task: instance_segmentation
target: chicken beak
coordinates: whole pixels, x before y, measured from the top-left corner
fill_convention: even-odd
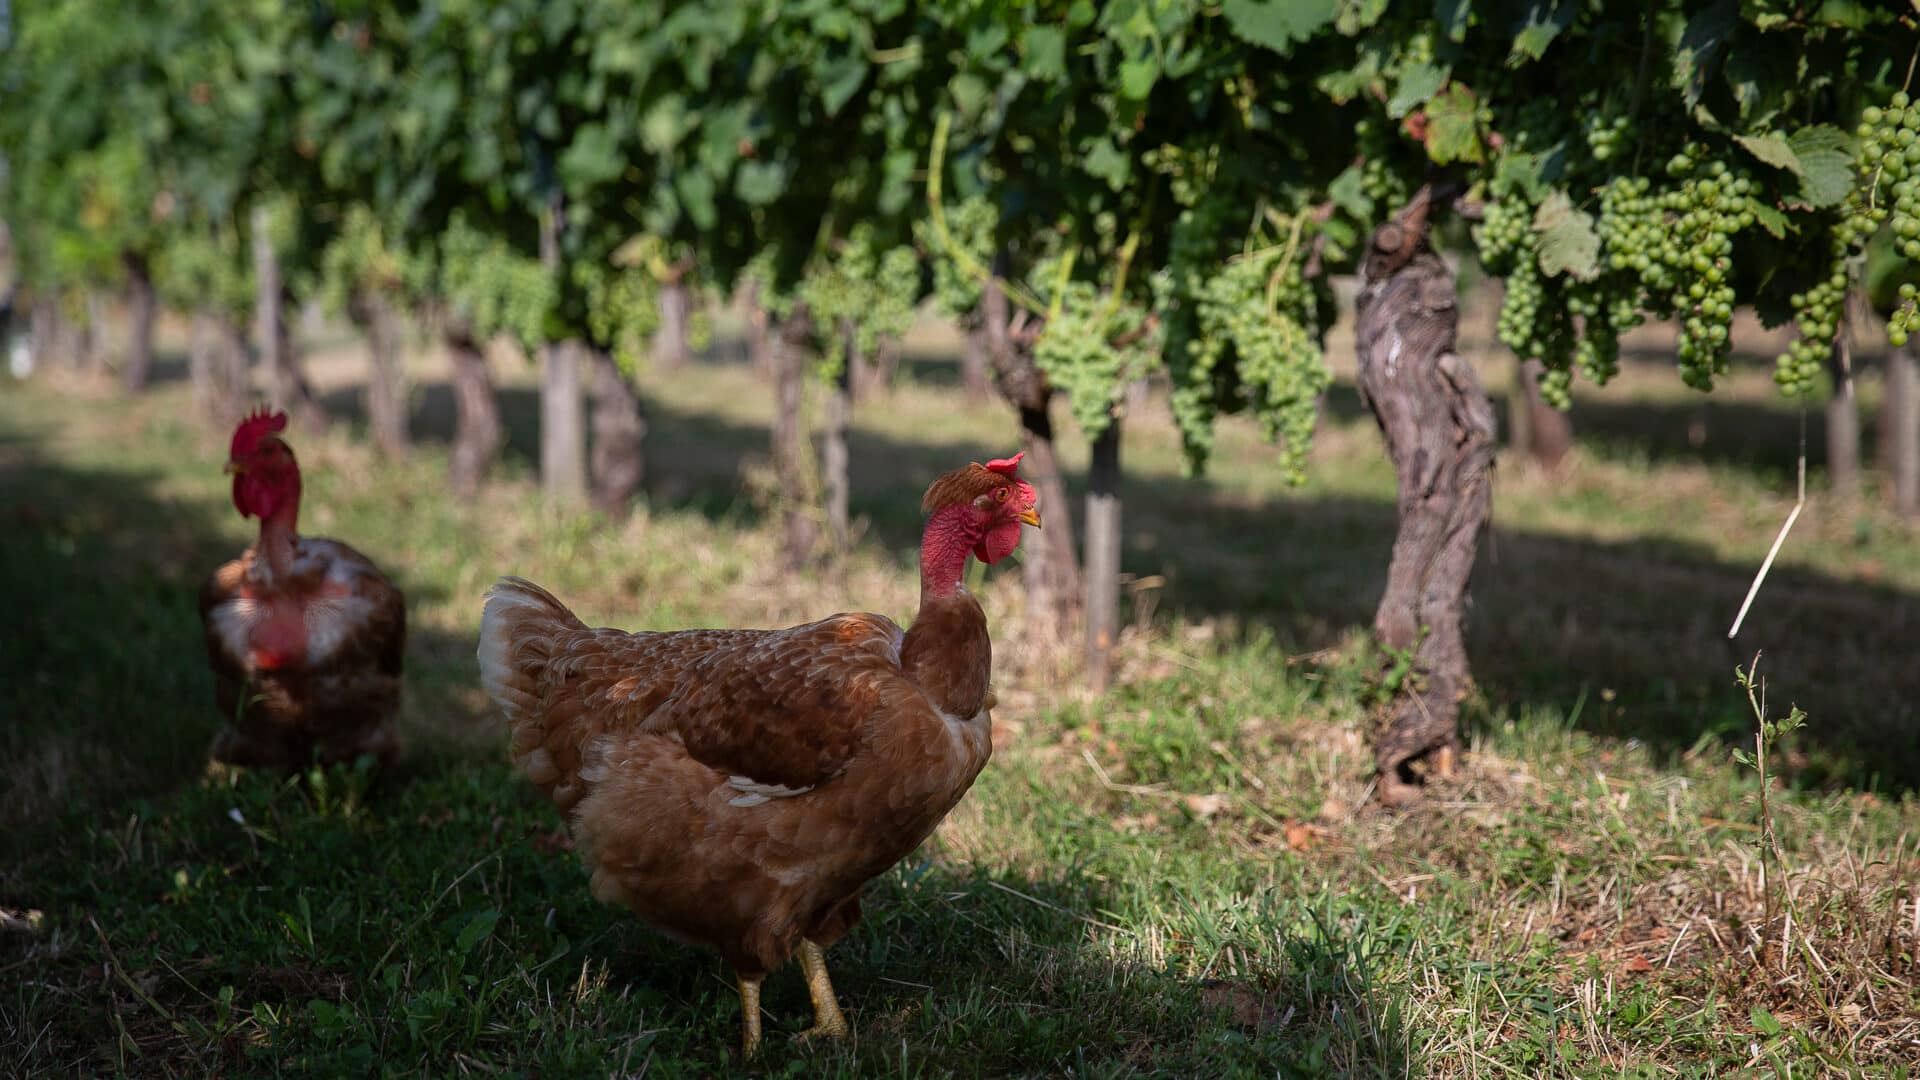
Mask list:
[[[1037,528],[1041,528],[1042,524],[1041,519],[1036,509],[1027,509],[1017,515],[1017,519],[1024,524]]]
[[[231,459],[223,466],[223,474],[230,475],[237,475],[245,471],[245,465],[241,462]]]

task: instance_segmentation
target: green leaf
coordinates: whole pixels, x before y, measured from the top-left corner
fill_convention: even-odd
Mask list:
[[[1434,0],[1433,9],[1433,19],[1442,33],[1448,40],[1456,42],[1464,41],[1468,25],[1470,10],[1470,0]]]
[[[1375,201],[1365,195],[1362,169],[1358,166],[1349,166],[1329,185],[1328,196],[1335,206],[1357,219],[1371,219]]]
[[[1771,1037],[1781,1033],[1782,1027],[1778,1020],[1768,1011],[1758,1006],[1754,1006],[1750,1012],[1750,1017],[1756,1030],[1762,1034]]]
[[[1777,132],[1767,132],[1761,134],[1736,136],[1734,141],[1762,162],[1775,168],[1785,168],[1799,174],[1803,171],[1800,163],[1787,139]]]
[[[1160,74],[1160,65],[1156,55],[1147,55],[1125,61],[1120,65],[1121,93],[1124,98],[1136,101],[1144,100],[1150,93]]]
[[[1546,196],[1546,178],[1547,160],[1545,156],[1529,152],[1509,150],[1503,153],[1495,167],[1495,184],[1516,187],[1528,197],[1529,201],[1538,202]]]
[[[1853,141],[1849,135],[1837,127],[1822,124],[1797,129],[1786,138],[1800,164],[1801,196],[1816,209],[1837,206],[1845,200],[1853,185]]]
[[[1449,66],[1423,62],[1415,62],[1401,66],[1399,83],[1387,105],[1388,115],[1396,119],[1401,118],[1427,102],[1445,85],[1450,72]]]
[[[476,913],[461,929],[455,943],[457,951],[468,954],[491,933],[501,914],[498,910],[488,909]]]
[[[1247,42],[1283,53],[1289,52],[1293,43],[1305,41],[1335,18],[1337,6],[1336,0],[1225,0],[1223,11],[1234,34]]]
[[[788,179],[788,170],[784,162],[747,161],[741,165],[736,177],[734,187],[735,194],[743,201],[751,205],[766,205],[778,198],[785,190]]]
[[[1065,56],[1066,34],[1061,28],[1045,25],[1037,25],[1029,28],[1025,36],[1025,70],[1034,81],[1051,82],[1065,79],[1067,72]]]
[[[1595,230],[1592,216],[1574,206],[1566,191],[1559,190],[1552,193],[1538,208],[1532,225],[1537,235],[1536,250],[1541,271],[1551,277],[1563,273],[1582,281],[1590,280],[1598,273],[1599,238]]]
[[[1537,0],[1528,9],[1524,19],[1514,37],[1508,63],[1514,66],[1540,58],[1554,39],[1572,23],[1578,6],[1572,0]]]
[[[1738,8],[1737,0],[1718,0],[1699,12],[1688,22],[1674,51],[1674,85],[1682,89],[1684,102],[1691,107],[1698,103],[1704,90],[1709,71],[1737,24]]]
[[[1109,138],[1102,136],[1092,142],[1083,154],[1081,164],[1083,169],[1090,174],[1106,181],[1113,190],[1118,191],[1124,188],[1128,177],[1130,162],[1126,154],[1119,150]]]
[[[1427,103],[1426,149],[1429,159],[1438,165],[1456,161],[1481,161],[1482,154],[1476,119],[1477,102],[1470,91],[1456,83]]]
[[[1351,37],[1373,26],[1386,12],[1389,6],[1388,0],[1340,0],[1338,13],[1335,20],[1336,30],[1344,36]],[[1463,5],[1465,0],[1450,0]],[[1447,4],[1449,0],[1439,0],[1440,4]]]
[[[821,65],[817,73],[821,87],[822,103],[828,116],[837,115],[846,102],[857,92],[867,73],[869,66],[864,56],[858,50]]]
[[[1763,202],[1755,202],[1753,209],[1755,220],[1775,238],[1784,238],[1789,228],[1789,220],[1786,215],[1774,207]]]

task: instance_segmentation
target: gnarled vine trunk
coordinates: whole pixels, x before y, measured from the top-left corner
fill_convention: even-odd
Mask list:
[[[1826,454],[1829,488],[1836,497],[1849,501],[1858,496],[1860,483],[1861,433],[1848,329],[1844,319],[1830,347],[1828,367],[1833,389],[1824,408],[1826,427]]]
[[[248,344],[239,322],[223,312],[202,311],[194,315],[189,338],[189,371],[196,406],[207,426],[224,434],[246,413],[251,395]]]
[[[1439,774],[1449,772],[1461,746],[1457,726],[1459,705],[1472,683],[1462,627],[1478,537],[1491,512],[1491,470],[1496,432],[1493,406],[1471,366],[1455,351],[1457,296],[1452,274],[1427,244],[1430,193],[1424,187],[1406,209],[1374,231],[1357,300],[1356,340],[1361,396],[1379,424],[1397,475],[1399,525],[1386,587],[1373,623],[1375,636],[1386,650],[1412,654],[1414,675],[1399,691],[1375,746],[1381,800],[1395,806],[1420,797],[1410,764],[1425,757]]]
[[[256,293],[254,334],[265,371],[269,401],[277,408],[286,411],[303,432],[314,432],[325,429],[329,419],[304,374],[292,337],[291,321],[287,314],[287,297],[277,253],[273,246],[266,207],[256,207],[252,214],[251,241]]]
[[[1044,529],[1025,528],[1021,547],[1024,590],[1028,604],[1029,636],[1038,645],[1058,648],[1069,643],[1078,621],[1083,597],[1071,507],[1057,457],[1050,411],[1053,390],[1032,357],[1032,336],[1014,324],[1007,296],[997,282],[988,284],[982,300],[983,328],[994,384],[1002,396],[1018,411],[1022,432],[1022,476],[1037,490]]]
[[[962,321],[963,342],[960,366],[960,381],[968,402],[974,405],[985,404],[990,392],[990,347],[986,331],[984,314],[976,309]]]
[[[663,283],[658,300],[661,321],[652,343],[651,352],[656,369],[663,372],[673,372],[685,367],[693,359],[689,339],[689,325],[693,303],[692,291],[681,279]]]
[[[154,330],[158,306],[149,264],[143,255],[127,251],[122,259],[126,277],[126,298],[129,327],[127,351],[121,370],[122,387],[131,395],[146,391],[151,378]]]
[[[540,349],[541,478],[543,490],[550,501],[565,506],[577,506],[587,499],[588,475],[581,343],[571,340],[545,342]],[[538,226],[541,263],[556,275],[561,265],[560,238],[564,230],[564,205],[557,194],[551,198]]]
[[[644,479],[643,449],[645,422],[637,392],[607,349],[584,344],[589,355],[593,385],[593,440],[590,457],[592,505],[608,515],[621,516],[627,512]]]
[[[811,317],[806,305],[801,302],[767,334],[765,363],[773,370],[776,384],[776,409],[771,432],[771,447],[779,502],[784,521],[787,566],[795,568],[805,565],[811,558],[817,537],[817,522],[802,417],[808,341],[812,338]]]
[[[393,459],[405,458],[409,448],[406,399],[402,367],[404,332],[401,318],[386,295],[375,289],[356,291],[350,305],[354,319],[361,327],[367,339],[370,360],[365,400],[370,430],[375,444],[384,456]]]
[[[443,326],[443,341],[449,356],[456,422],[449,462],[449,484],[455,495],[472,497],[498,458],[505,437],[495,390],[481,345],[474,339],[471,326],[452,317]]]
[[[1920,514],[1920,364],[1912,345],[1895,348],[1888,354],[1883,419],[1891,501],[1896,513],[1912,517]]]
[[[822,480],[829,540],[835,554],[843,555],[850,544],[850,460],[849,438],[855,391],[855,372],[861,362],[857,345],[857,331],[849,318],[838,329],[844,349],[844,358],[828,398],[822,445]]]
[[[1516,359],[1514,392],[1509,411],[1513,448],[1532,464],[1546,471],[1554,470],[1572,447],[1573,433],[1568,414],[1550,405],[1544,400],[1540,388],[1540,378],[1545,369],[1543,362],[1535,358]]]

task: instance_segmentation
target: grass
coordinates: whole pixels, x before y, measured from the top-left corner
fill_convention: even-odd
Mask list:
[[[1713,402],[1711,425],[1750,433],[1737,450],[1677,451],[1703,407],[1631,372],[1622,403],[1581,401],[1582,448],[1556,478],[1503,466],[1471,640],[1480,689],[1467,708],[1471,753],[1461,777],[1411,814],[1368,807],[1372,678],[1362,634],[1392,536],[1392,481],[1368,422],[1336,395],[1308,488],[1285,490],[1250,429],[1228,425],[1211,480],[1181,481],[1171,431],[1150,419],[1129,428],[1126,570],[1133,576],[1119,690],[1097,701],[1060,690],[1022,639],[1017,574],[989,574],[984,590],[1000,658],[995,760],[934,840],[871,888],[867,919],[829,958],[857,1035],[849,1046],[808,1049],[782,1038],[811,1022],[797,974],[769,979],[767,1075],[1384,1076],[1899,1075],[1920,1057],[1920,812],[1912,651],[1920,571],[1913,530],[1867,505],[1809,509],[1736,645],[1723,629],[1791,498],[1778,434],[1797,425],[1747,380]],[[411,599],[406,765],[382,776],[341,769],[297,780],[201,774],[202,752],[216,723],[192,600],[201,577],[248,538],[224,497],[220,439],[195,429],[179,382],[133,404],[87,387],[0,387],[0,566],[10,613],[0,651],[0,1073],[161,1075],[434,1073],[736,1074],[737,1003],[723,965],[592,901],[554,813],[508,770],[470,660],[481,592],[503,571],[539,579],[592,619],[634,628],[782,624],[854,607],[910,616],[916,489],[934,471],[1014,444],[1002,411],[958,409],[943,366],[919,361],[913,384],[859,411],[854,482],[866,538],[842,564],[799,580],[775,573],[776,540],[747,476],[763,443],[768,394],[744,369],[720,365],[648,380],[650,505],[619,525],[543,512],[528,474],[532,405],[524,371],[505,365],[513,444],[504,478],[471,503],[444,494],[439,443],[388,466],[344,432],[296,435],[308,479],[304,528],[350,539],[393,571]],[[1759,723],[1733,673],[1761,645],[1775,720],[1792,698],[1812,725],[1768,749],[1772,850],[1762,853],[1761,779],[1731,758]],[[317,355],[316,376],[345,405],[358,357],[344,344]],[[422,430],[443,430],[447,403],[430,360],[420,363],[416,399]]]

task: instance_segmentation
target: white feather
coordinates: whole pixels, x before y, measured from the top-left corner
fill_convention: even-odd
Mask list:
[[[761,805],[777,798],[793,797],[813,790],[813,786],[795,787],[757,782],[746,776],[735,775],[728,778],[727,785],[741,794],[729,800],[729,805],[737,807],[751,807]]]

